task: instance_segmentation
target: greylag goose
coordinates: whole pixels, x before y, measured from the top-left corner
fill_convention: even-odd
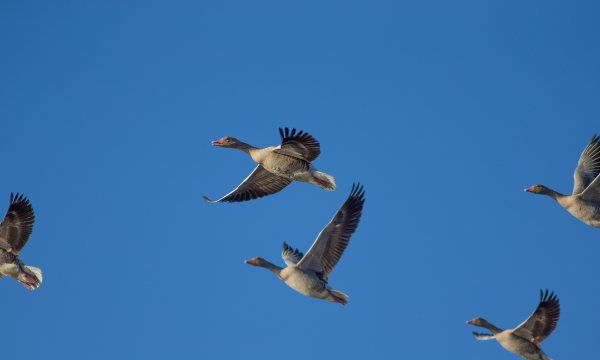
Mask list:
[[[217,200],[212,200],[205,196],[202,197],[210,203],[223,202],[237,202],[250,200],[273,194],[280,191],[293,181],[307,182],[331,191],[335,190],[336,185],[333,177],[318,170],[310,163],[320,155],[320,145],[313,137],[306,132],[279,128],[281,139],[281,145],[262,148],[257,148],[232,137],[227,136],[212,142],[213,146],[237,149],[246,153],[258,164],[251,174],[234,190]]]
[[[527,192],[549,196],[555,200],[573,216],[586,224],[596,228],[600,227],[600,181],[598,176],[600,172],[600,136],[594,135],[585,148],[580,156],[577,167],[574,172],[574,186],[572,195],[565,195],[557,192],[542,185],[534,185],[524,190]]]
[[[11,192],[9,208],[4,218],[0,224],[0,277],[7,276],[17,280],[21,284],[29,290],[34,290],[38,288],[42,281],[42,274],[41,269],[25,265],[18,257],[19,253],[27,242],[32,231],[32,227],[34,222],[34,213],[31,205],[28,199],[22,195],[18,194],[14,195]]]
[[[495,339],[503,347],[507,350],[528,360],[551,360],[541,349],[539,346],[553,331],[556,328],[560,312],[560,308],[559,301],[554,293],[548,293],[547,289],[546,292],[540,291],[540,301],[537,308],[530,317],[514,329],[502,330],[491,324],[483,318],[475,318],[466,322],[469,324],[488,329],[492,334],[482,334],[473,332],[474,337],[479,340],[490,340]]]
[[[365,199],[363,187],[359,184],[354,184],[348,198],[330,221],[319,234],[305,256],[298,249],[294,249],[284,242],[282,256],[287,267],[282,268],[259,257],[255,257],[245,261],[246,264],[264,268],[273,272],[277,277],[294,290],[304,295],[345,305],[349,297],[341,291],[331,289],[327,281],[329,275],[341,257],[349,242],[351,234],[355,232],[359,222]]]

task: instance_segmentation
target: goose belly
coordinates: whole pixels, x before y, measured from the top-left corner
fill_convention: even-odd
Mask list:
[[[572,205],[566,209],[571,215],[588,225],[593,227],[600,228],[600,208],[592,204],[584,202],[577,202]]]
[[[317,298],[325,298],[328,294],[326,286],[322,281],[315,276],[296,269],[286,268],[287,273],[282,274],[284,281],[289,287],[306,296]]]
[[[512,353],[520,356],[525,359],[530,360],[540,360],[541,349],[534,344],[524,339],[505,331],[505,332],[496,335],[496,338],[499,344],[505,349]]]

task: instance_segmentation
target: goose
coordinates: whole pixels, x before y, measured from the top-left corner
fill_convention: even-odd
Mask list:
[[[363,187],[359,183],[353,184],[351,192],[347,199],[331,220],[321,231],[307,253],[303,255],[299,250],[294,249],[284,242],[283,247],[282,258],[288,267],[282,268],[260,257],[255,257],[245,261],[247,264],[268,269],[287,285],[296,291],[306,296],[345,305],[348,301],[349,296],[340,291],[331,289],[328,283],[328,276],[340,259],[359,223],[365,199]]]
[[[34,214],[33,209],[28,199],[21,194],[15,194],[11,193],[9,208],[4,218],[0,224],[0,278],[7,276],[16,280],[29,290],[34,290],[38,288],[42,281],[42,273],[41,269],[34,267],[25,265],[19,258],[19,253],[26,244],[31,233],[34,221]]]
[[[540,289],[540,301],[536,309],[530,317],[514,329],[502,330],[491,324],[483,318],[475,318],[466,322],[469,324],[488,329],[491,333],[482,334],[473,332],[474,337],[479,340],[490,340],[494,339],[503,347],[507,350],[527,360],[551,360],[541,349],[539,346],[553,331],[556,328],[560,312],[560,308],[559,301],[554,293],[548,293],[548,289],[544,292]]]
[[[279,192],[293,181],[307,182],[318,186],[325,190],[333,191],[336,187],[335,181],[332,176],[317,170],[311,163],[320,155],[320,144],[310,135],[303,131],[290,130],[286,127],[285,129],[279,128],[279,132],[281,139],[281,144],[277,146],[271,146],[264,148],[257,148],[232,137],[226,136],[212,142],[212,146],[237,149],[246,153],[258,164],[252,172],[240,185],[230,192],[217,200],[212,200],[205,196],[202,197],[209,203],[226,202],[240,202],[259,198]]]
[[[576,218],[588,225],[596,228],[600,228],[600,181],[598,176],[600,172],[600,136],[594,135],[589,142],[581,154],[576,168],[574,172],[574,185],[572,195],[565,195],[557,192],[545,186],[537,184],[525,189],[525,192],[544,195],[551,197]]]

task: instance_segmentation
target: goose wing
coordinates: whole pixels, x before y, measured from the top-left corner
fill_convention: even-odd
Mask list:
[[[491,340],[495,339],[495,336],[493,334],[487,333],[482,333],[472,332],[472,333],[475,338],[475,339],[483,341],[486,340]]]
[[[281,144],[279,148],[274,150],[273,152],[290,156],[310,162],[317,158],[320,154],[320,143],[309,134],[303,131],[298,131],[298,133],[294,127],[291,131],[286,127],[285,129],[279,128],[279,131],[281,139]]]
[[[292,182],[292,180],[273,174],[260,165],[258,165],[248,177],[237,187],[234,190],[217,200],[212,200],[205,196],[202,197],[209,203],[224,202],[237,202],[246,201],[262,197],[276,193],[280,191]]]
[[[556,328],[560,313],[560,307],[558,298],[553,292],[549,293],[547,289],[544,293],[541,289],[540,292],[540,301],[536,309],[531,316],[516,328],[513,332],[513,334],[526,339],[536,344],[539,344],[545,340],[554,330]]]
[[[341,257],[349,242],[351,236],[355,231],[359,223],[365,199],[363,187],[359,184],[353,184],[350,195],[331,220],[319,234],[316,240],[303,258],[298,262],[298,267],[304,270],[313,271],[319,274],[325,281]]]
[[[21,194],[10,194],[10,204],[6,214],[0,225],[0,248],[6,250],[10,250],[13,254],[17,255],[27,242],[31,234],[34,221],[34,211],[28,199]]]
[[[302,259],[303,255],[298,249],[295,249],[290,246],[286,243],[284,241],[283,246],[282,257],[285,263],[289,266],[297,264],[301,259]]]
[[[597,178],[600,173],[600,136],[594,135],[589,142],[581,154],[576,168],[573,175],[574,177],[574,183],[573,194],[580,194]]]

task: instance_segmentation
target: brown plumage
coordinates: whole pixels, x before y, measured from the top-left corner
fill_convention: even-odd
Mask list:
[[[560,307],[558,299],[554,293],[550,293],[547,289],[545,292],[540,291],[540,300],[536,309],[529,318],[514,329],[503,330],[493,325],[483,318],[474,318],[466,323],[485,328],[490,330],[491,334],[485,334],[473,332],[474,337],[479,340],[497,340],[499,344],[507,350],[524,358],[530,360],[551,360],[542,350],[539,346],[555,329],[560,315]]]
[[[260,257],[256,257],[246,260],[247,264],[268,269],[291,288],[304,295],[346,305],[349,297],[341,291],[332,289],[328,283],[328,276],[341,257],[349,242],[350,237],[355,231],[358,225],[365,200],[363,187],[359,184],[354,184],[349,196],[330,222],[321,231],[306,255],[284,243],[283,246],[282,257],[287,266],[286,268],[279,267]]]
[[[9,207],[4,218],[0,224],[0,247],[16,255],[20,252],[27,242],[32,232],[33,225],[35,218],[33,209],[28,199],[21,194],[15,194],[11,193]]]
[[[31,234],[34,221],[34,214],[33,209],[28,199],[22,195],[18,194],[15,195],[11,193],[9,206],[5,216],[0,225],[0,278],[6,276],[14,279],[30,290],[34,290],[38,288],[42,281],[42,273],[41,269],[34,267],[25,265],[20,259],[19,254],[27,242]]]
[[[359,184],[353,184],[350,195],[332,219],[321,232],[315,242],[298,264],[299,267],[310,269],[320,274],[325,280],[337,263],[348,245],[351,236],[355,231],[359,223],[365,199],[363,187]]]
[[[237,202],[255,199],[279,192],[293,181],[307,182],[318,186],[323,189],[333,191],[335,187],[335,182],[333,177],[317,170],[310,162],[320,155],[320,145],[310,134],[300,131],[279,128],[281,145],[262,148],[257,148],[232,137],[224,137],[211,143],[215,146],[238,149],[248,154],[258,165],[250,175],[234,190],[217,200],[212,200],[205,196],[202,197],[210,203],[221,202]]]
[[[540,289],[540,301],[537,308],[528,319],[518,326],[513,332],[513,334],[524,338],[538,345],[546,339],[556,328],[560,314],[560,306],[558,298],[554,293],[549,293],[547,289],[545,293]]]

